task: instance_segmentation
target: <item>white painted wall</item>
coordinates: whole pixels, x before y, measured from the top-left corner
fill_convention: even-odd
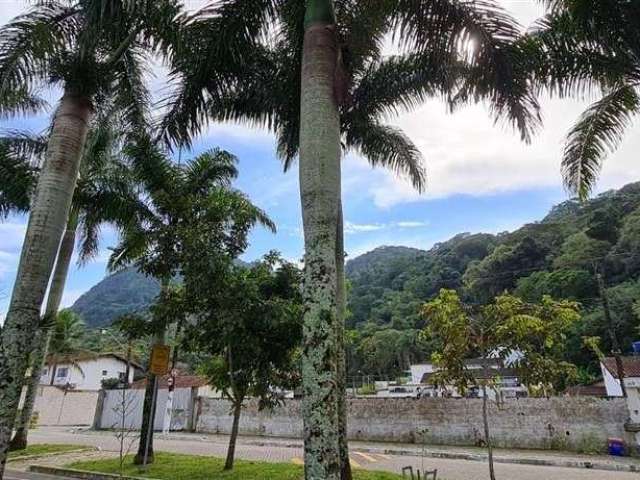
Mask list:
[[[600,365],[608,397],[623,397],[620,381],[613,376],[605,366],[601,363]]]
[[[433,364],[429,363],[430,364],[416,364],[410,366],[411,380],[411,384],[421,384],[422,379],[425,374],[429,373],[433,373],[435,370]]]
[[[56,365],[55,373],[52,365],[46,365],[43,370],[40,381],[42,385],[51,385],[51,376],[55,374],[53,385],[62,386],[68,384],[75,385],[75,389],[82,390],[101,390],[101,381],[110,378],[118,378],[120,374],[124,375],[127,367],[126,362],[117,358],[110,356],[104,356],[93,360],[88,360],[76,362],[76,364],[62,363]],[[132,365],[129,375],[129,382],[133,382],[134,372],[134,368]]]

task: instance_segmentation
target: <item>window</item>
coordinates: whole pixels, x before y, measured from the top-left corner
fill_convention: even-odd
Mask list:
[[[121,380],[125,380],[125,374],[126,376],[125,372],[118,372],[118,378]]]
[[[43,376],[48,374],[48,368],[43,368],[43,369],[41,373],[42,377]]]
[[[108,375],[108,371],[106,370],[102,370],[102,376],[106,376]]]
[[[56,378],[66,378],[68,375],[68,368],[58,368],[56,375]]]

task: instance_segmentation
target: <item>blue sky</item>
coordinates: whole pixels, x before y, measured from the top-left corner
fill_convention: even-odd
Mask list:
[[[429,102],[420,109],[387,121],[402,128],[417,144],[424,156],[428,173],[428,187],[425,195],[419,195],[403,180],[381,170],[372,170],[363,159],[348,153],[343,162],[343,197],[346,225],[346,248],[349,256],[354,257],[381,245],[405,245],[425,249],[460,232],[498,232],[515,229],[527,222],[541,219],[552,205],[568,198],[561,185],[559,164],[564,136],[589,99],[566,101],[544,99],[545,126],[530,145],[524,145],[510,128],[493,122],[482,105],[465,108],[451,116],[438,101]],[[269,133],[239,125],[212,125],[194,147],[195,153],[217,146],[228,150],[240,158],[240,175],[236,186],[245,192],[275,220],[278,226],[277,235],[258,229],[251,236],[251,244],[244,256],[248,260],[254,259],[273,249],[278,250],[288,259],[300,260],[303,249],[296,167],[285,174],[275,155],[274,141]],[[6,307],[13,282],[26,222],[25,217],[13,217],[0,224],[0,318]],[[623,146],[607,163],[603,171],[600,191],[640,179],[640,166],[635,154],[640,148],[640,137],[632,130]],[[91,264],[71,270],[63,302],[66,307],[104,276],[108,248],[118,242],[115,233],[108,227],[103,229],[101,253]],[[504,0],[505,4],[525,26],[535,19],[541,9],[536,1]],[[0,127],[39,129],[46,127],[48,116],[4,123]],[[0,25],[24,8],[24,2],[5,0],[0,15]],[[163,80],[160,76],[153,81],[160,86]]]

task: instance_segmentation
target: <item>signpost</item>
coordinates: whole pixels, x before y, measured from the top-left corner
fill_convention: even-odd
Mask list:
[[[154,345],[152,349],[151,357],[150,362],[150,369],[149,369],[152,374],[162,376],[167,374],[169,369],[170,353],[170,347],[166,345]]]
[[[153,392],[151,410],[151,417],[148,426],[143,462],[143,466],[147,466],[150,441],[153,432],[158,391],[158,376],[162,376],[167,374],[169,369],[170,353],[170,347],[166,345],[155,344],[152,349],[149,365],[149,371],[153,376]]]

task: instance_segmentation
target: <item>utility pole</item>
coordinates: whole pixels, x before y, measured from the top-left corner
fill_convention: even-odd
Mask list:
[[[619,379],[623,397],[627,399],[627,392],[625,382],[624,366],[621,355],[621,350],[613,323],[603,277],[601,273],[597,271],[596,275],[600,297],[601,297],[605,318],[612,347],[612,351],[616,364],[617,375]]]

